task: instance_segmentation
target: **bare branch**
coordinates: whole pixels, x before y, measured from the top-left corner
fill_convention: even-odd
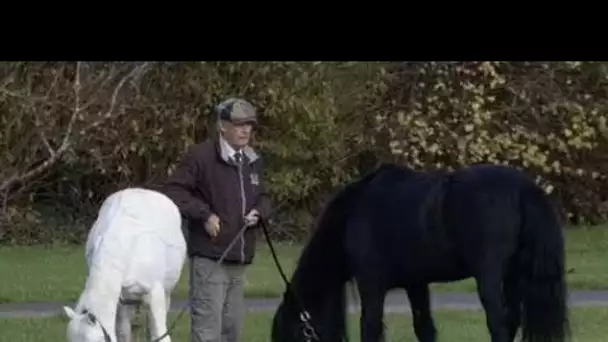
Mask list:
[[[69,139],[72,133],[73,127],[77,117],[81,110],[81,76],[80,78],[81,70],[81,62],[77,62],[75,79],[74,83],[75,101],[74,109],[62,141],[60,147],[51,156],[51,157],[37,167],[27,172],[20,177],[19,181],[24,182],[42,173],[50,166],[57,162],[70,145],[70,141]]]
[[[8,196],[11,187],[17,182],[18,182],[19,178],[18,174],[14,174],[14,175],[10,177],[1,184],[0,185],[0,191],[4,193],[4,197],[6,201],[7,200],[9,195]]]
[[[81,135],[85,130],[99,126],[102,122],[111,117],[114,111],[117,102],[118,96],[124,85],[127,81],[133,78],[137,78],[142,76],[145,72],[149,62],[146,62],[136,67],[128,74],[121,79],[118,84],[114,90],[109,107],[105,114],[102,115],[100,119],[94,122],[90,125],[81,131]]]
[[[10,192],[10,189],[17,183],[24,183],[30,181],[41,174],[45,172],[60,159],[71,146],[74,127],[78,117],[88,106],[94,103],[94,96],[85,103],[83,102],[82,68],[83,66],[81,62],[77,62],[73,89],[74,93],[74,106],[71,116],[64,133],[61,142],[56,150],[52,148],[45,134],[42,130],[39,133],[43,143],[50,153],[50,157],[35,167],[24,173],[14,175],[0,184],[0,192]],[[120,80],[113,91],[110,103],[106,112],[101,115],[101,118],[81,130],[80,133],[83,134],[88,130],[99,125],[104,121],[112,116],[117,107],[119,95],[127,82],[131,80],[136,80],[144,75],[149,63],[145,62],[135,67],[126,75]],[[20,97],[32,102],[38,98],[15,93],[3,87],[0,91],[12,96]],[[116,74],[113,67],[102,82],[103,85],[107,84]],[[50,89],[45,96],[39,99],[47,98],[50,94]]]
[[[59,71],[55,73],[55,76],[44,98],[47,99],[50,97],[52,91],[53,91],[57,84],[60,77],[63,72],[64,67],[62,67]]]
[[[7,88],[10,84],[14,82],[13,76],[7,78],[0,86],[0,93],[1,93],[9,97],[17,98],[31,103],[44,101],[48,99],[50,94],[56,85],[60,77],[62,72],[61,71],[56,73],[55,77],[48,90],[44,96],[33,96],[35,95],[20,92],[16,92],[11,90]]]
[[[40,134],[41,139],[46,148],[49,153],[49,154],[52,158],[56,153],[56,152],[51,146],[47,138],[46,139],[46,134],[41,130],[39,134]]]

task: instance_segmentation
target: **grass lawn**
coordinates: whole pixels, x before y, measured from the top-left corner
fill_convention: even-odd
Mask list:
[[[26,342],[59,341],[65,340],[65,331],[66,323],[63,317],[28,319],[20,318],[0,320],[0,342],[11,342],[15,341]],[[482,311],[469,311],[437,310],[434,314],[440,341],[489,341],[489,336],[485,323],[485,317]],[[608,335],[608,327],[605,323],[608,318],[608,308],[576,308],[571,310],[572,342],[605,342]],[[244,330],[245,340],[249,342],[270,341],[270,334],[272,313],[247,314]],[[415,341],[409,314],[387,314],[385,318],[387,329],[387,340],[400,341]],[[181,317],[172,336],[172,341],[189,341],[189,318],[187,314]],[[358,314],[352,314],[349,328],[353,341],[358,341]],[[175,315],[171,316],[169,322],[173,321]]]
[[[83,247],[0,247],[0,272],[3,276],[3,280],[0,284],[0,302],[49,301],[75,301],[83,287],[86,275]],[[569,289],[608,289],[608,273],[604,271],[608,255],[608,226],[590,228],[576,228],[567,230],[567,267],[572,270],[568,275]],[[247,297],[277,297],[284,291],[284,286],[266,245],[260,243],[257,256],[247,275],[246,293]],[[280,260],[287,274],[291,273],[299,256],[302,245],[275,244]],[[474,291],[474,282],[470,280],[449,284],[438,284],[433,286],[434,291]],[[185,268],[175,295],[183,298],[187,293],[188,272]]]

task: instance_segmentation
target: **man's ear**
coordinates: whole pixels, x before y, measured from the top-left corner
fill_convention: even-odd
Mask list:
[[[230,121],[220,120],[218,120],[218,130],[223,133],[225,133],[231,126],[232,125]]]

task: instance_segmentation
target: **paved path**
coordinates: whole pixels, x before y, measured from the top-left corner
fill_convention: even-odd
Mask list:
[[[17,317],[47,317],[62,314],[62,306],[67,305],[71,306],[75,303],[17,303],[13,304],[0,304],[0,318]],[[474,293],[432,293],[432,304],[433,308],[448,308],[466,310],[477,310],[481,308],[477,295]],[[570,294],[570,306],[608,306],[608,291],[572,291]],[[385,308],[386,312],[390,312],[405,313],[410,311],[408,300],[403,291],[396,291],[387,296]],[[275,310],[279,302],[279,299],[247,299],[247,305],[249,312],[271,312]],[[174,300],[172,304],[172,310],[177,311],[184,307],[186,302],[182,300]],[[358,310],[358,302],[354,301],[351,305],[351,311]]]

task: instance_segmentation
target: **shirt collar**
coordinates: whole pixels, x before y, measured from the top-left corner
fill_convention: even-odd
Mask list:
[[[220,133],[219,135],[219,143],[221,158],[227,162],[234,159],[235,150],[226,140]],[[252,163],[259,159],[259,155],[249,146],[245,146],[245,147],[241,149],[242,154],[246,159],[248,163]]]
[[[225,150],[227,154],[228,158],[233,159],[236,152],[234,148],[228,143],[224,137],[220,137],[220,142]]]

